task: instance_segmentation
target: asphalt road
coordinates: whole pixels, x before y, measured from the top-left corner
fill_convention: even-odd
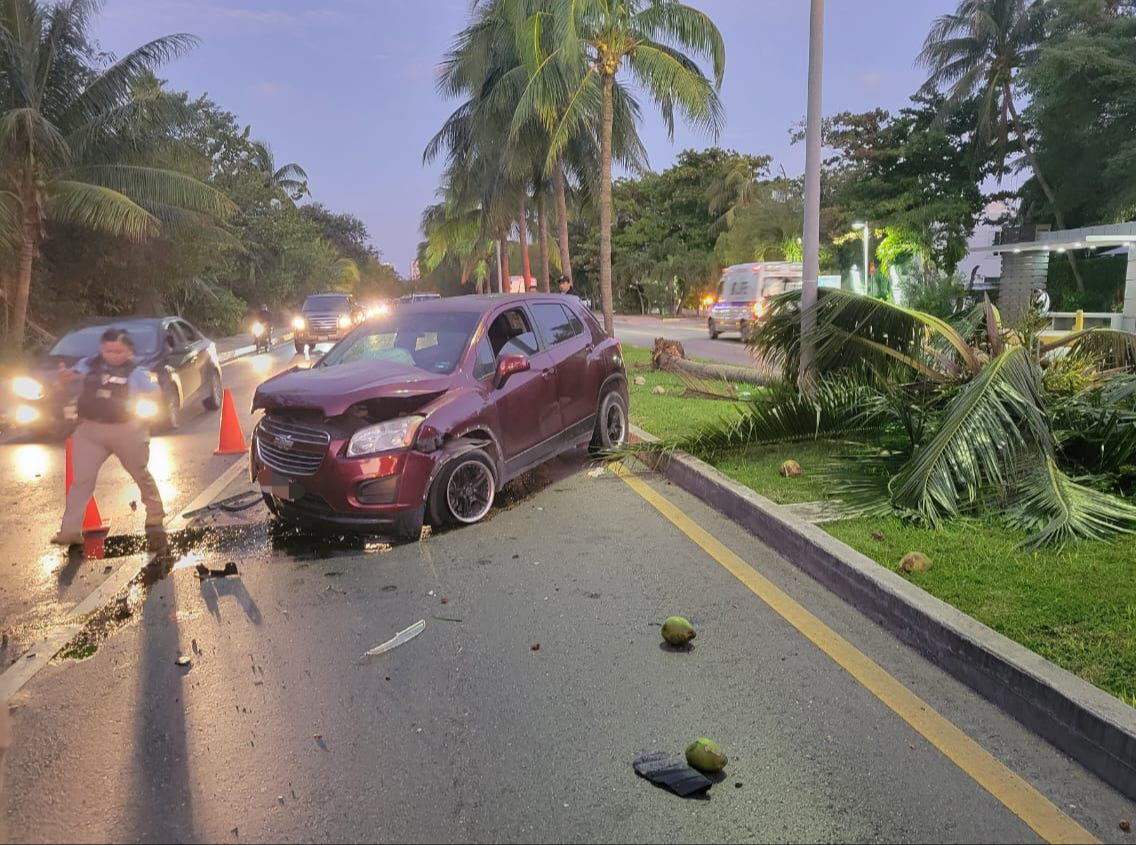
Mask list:
[[[1068,821],[1107,841],[1126,841],[1116,825],[1136,808],[997,710],[902,646],[732,523],[658,478],[642,493],[609,472],[593,478],[584,454],[573,454],[523,478],[503,495],[487,522],[394,548],[272,531],[259,507],[215,529],[148,592],[136,587],[136,611],[85,661],[60,661],[42,671],[12,702],[12,743],[4,762],[0,839],[34,842],[666,842],[677,841],[1036,842]],[[680,750],[699,735],[715,738],[731,758],[726,775],[702,801],[678,799],[635,776],[630,763],[638,750]],[[831,658],[841,642],[855,647],[921,699],[922,712],[938,711],[1000,762],[959,754],[955,739],[934,745]],[[808,622],[789,622],[691,538],[706,530],[835,632],[810,642]],[[692,652],[676,653],[661,647],[658,624],[670,613],[684,613],[700,631]],[[378,658],[363,654],[421,619],[425,633]],[[1003,802],[1015,776],[1041,791],[1015,815]],[[240,576],[198,582],[192,566],[238,561]],[[974,778],[1009,771],[994,796]],[[684,529],[661,509],[673,506],[697,527]],[[952,759],[979,759],[967,774]],[[189,668],[174,665],[180,654],[193,657]]]
[[[646,317],[617,315],[615,320],[616,336],[620,341],[635,346],[653,349],[655,338],[664,337],[681,341],[688,357],[741,366],[752,366],[752,361],[748,350],[736,335],[724,335],[715,340],[709,339],[705,321],[693,318],[685,318],[662,320],[655,317]]]
[[[0,444],[0,549],[0,632],[6,634],[7,646],[0,646],[0,668],[23,649],[38,630],[53,624],[102,579],[102,566],[83,565],[77,557],[69,565],[67,554],[47,541],[58,529],[64,501],[64,444],[60,441],[14,441]],[[199,405],[187,411],[187,418],[177,431],[152,438],[150,468],[159,484],[167,511],[175,514],[214,479],[234,458],[212,456],[218,440],[218,412],[207,412]],[[134,483],[113,457],[103,468],[95,495],[102,517],[111,521],[111,535],[141,535],[145,515]],[[255,386],[270,375],[300,360],[289,343],[268,353],[238,359],[223,365],[223,385],[231,390],[246,436],[254,419],[248,411]]]

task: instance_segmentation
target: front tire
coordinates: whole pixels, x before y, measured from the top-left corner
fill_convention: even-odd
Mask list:
[[[589,448],[593,454],[619,448],[627,442],[629,429],[627,404],[622,395],[617,391],[612,390],[604,395],[599,405],[593,437]]]
[[[439,473],[431,489],[429,500],[430,517],[435,525],[451,523],[462,524],[473,524],[482,520],[491,510],[496,491],[496,476],[492,460],[483,450],[476,449],[465,452],[450,460]]]
[[[220,409],[223,399],[222,379],[219,371],[213,370],[209,376],[208,392],[203,401],[203,405],[207,411],[216,411]]]
[[[165,431],[174,431],[180,427],[182,419],[182,412],[180,398],[175,387],[171,386],[166,392],[165,403],[166,407],[164,423],[163,427]]]

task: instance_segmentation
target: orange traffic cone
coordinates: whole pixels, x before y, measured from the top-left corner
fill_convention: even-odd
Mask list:
[[[83,534],[105,535],[109,531],[110,525],[109,521],[104,522],[99,511],[95,498],[92,496],[87,504],[82,529]],[[69,437],[66,441],[65,481],[65,494],[69,492],[73,482],[73,443]]]
[[[233,398],[230,390],[225,389],[220,424],[219,445],[213,454],[218,455],[239,454],[247,452],[248,448],[237,415]]]

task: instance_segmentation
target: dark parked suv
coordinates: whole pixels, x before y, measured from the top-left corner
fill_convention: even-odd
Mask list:
[[[317,343],[334,342],[343,338],[364,318],[364,312],[351,295],[343,293],[322,293],[308,296],[301,309],[301,314],[295,317],[293,321],[294,342],[296,353],[302,353],[307,346],[313,346]]]
[[[463,296],[408,304],[358,327],[310,369],[293,369],[263,383],[256,392],[253,406],[268,411],[255,429],[250,469],[273,513],[288,521],[418,537],[423,523],[475,523],[489,513],[496,491],[512,478],[570,448],[588,443],[601,449],[623,443],[627,434],[628,391],[621,350],[574,296]]]

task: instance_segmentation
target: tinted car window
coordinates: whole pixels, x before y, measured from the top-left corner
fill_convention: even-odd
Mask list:
[[[64,357],[88,357],[98,353],[101,335],[109,328],[123,329],[128,332],[135,345],[135,354],[139,356],[150,356],[157,350],[158,336],[158,326],[157,322],[124,321],[113,325],[102,325],[86,327],[67,334],[60,339],[51,349],[49,354]]]
[[[309,297],[304,301],[303,310],[325,311],[338,309],[346,311],[352,307],[351,299],[345,295],[318,295]]]
[[[557,344],[571,339],[580,333],[581,327],[578,319],[573,322],[572,315],[562,306],[558,304],[534,304],[532,308],[536,321],[546,342],[551,345]]]
[[[434,373],[447,374],[453,371],[467,347],[470,337],[480,318],[477,313],[423,313],[413,314],[395,312],[384,317],[372,319],[327,353],[317,366],[324,367],[363,361],[390,361]]]
[[[539,345],[525,312],[521,309],[512,309],[497,316],[491,324],[487,334],[496,358],[504,354],[522,354],[530,356],[535,355],[539,350]]]
[[[195,342],[201,339],[202,335],[194,328],[189,324],[184,321],[177,321],[176,325],[185,337],[191,342]]]
[[[477,345],[473,374],[475,379],[480,379],[492,375],[496,372],[495,358],[491,344],[487,338],[483,338]]]

